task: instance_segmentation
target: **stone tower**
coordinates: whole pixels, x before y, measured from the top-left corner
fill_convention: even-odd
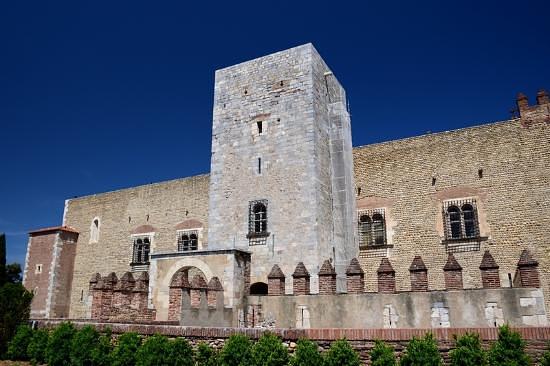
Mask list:
[[[303,262],[311,275],[311,292],[317,292],[319,266],[327,258],[334,263],[339,279],[339,290],[344,288],[345,267],[358,251],[354,241],[355,205],[350,117],[346,107],[345,91],[312,45],[307,44],[216,71],[213,119],[208,245],[210,249],[237,248],[252,252],[251,282],[267,282],[267,276],[274,264],[278,264],[286,275],[291,275],[298,262]],[[287,291],[293,287],[288,280]]]

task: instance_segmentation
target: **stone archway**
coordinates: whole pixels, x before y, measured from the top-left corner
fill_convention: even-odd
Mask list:
[[[192,290],[191,281],[197,281],[206,284],[207,278],[203,271],[194,266],[184,266],[175,272],[172,276],[169,287],[169,295],[168,318],[169,321],[180,321],[181,319],[182,307],[186,299],[190,299],[190,292],[197,290]],[[200,301],[200,291],[198,295],[199,303]]]

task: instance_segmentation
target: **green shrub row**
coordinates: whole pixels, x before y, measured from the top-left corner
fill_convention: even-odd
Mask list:
[[[219,352],[205,343],[200,343],[194,351],[187,340],[180,338],[173,340],[161,335],[156,335],[144,338],[135,333],[126,333],[113,340],[109,331],[101,335],[93,326],[86,326],[77,331],[71,323],[63,323],[50,332],[42,329],[34,330],[27,326],[20,326],[8,346],[7,357],[18,362],[30,360],[33,365],[46,363],[51,366],[73,365],[78,366],[219,366],[357,366],[361,364],[358,354],[346,340],[334,341],[326,352],[321,353],[317,344],[304,338],[298,341],[293,356],[289,355],[288,350],[277,336],[266,332],[255,344],[244,335],[232,335]],[[522,366],[533,365],[525,350],[525,344],[518,332],[514,332],[507,326],[502,326],[499,331],[498,339],[488,350],[484,350],[478,334],[468,333],[459,337],[455,336],[456,346],[450,353],[451,366]],[[435,340],[431,333],[426,336],[412,339],[398,361],[393,348],[381,341],[376,341],[370,355],[372,366],[442,366],[443,362]],[[550,351],[544,355],[537,365],[550,366]]]

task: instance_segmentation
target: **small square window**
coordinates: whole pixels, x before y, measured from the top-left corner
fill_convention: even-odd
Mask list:
[[[42,273],[42,268],[43,268],[42,264],[37,264],[35,268],[35,274],[38,274]]]

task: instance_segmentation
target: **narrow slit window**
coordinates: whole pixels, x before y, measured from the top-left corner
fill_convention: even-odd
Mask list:
[[[263,123],[262,121],[258,121],[257,124],[258,134],[261,135],[262,135],[263,131]]]
[[[262,174],[262,162],[260,156],[258,159],[258,174]]]

